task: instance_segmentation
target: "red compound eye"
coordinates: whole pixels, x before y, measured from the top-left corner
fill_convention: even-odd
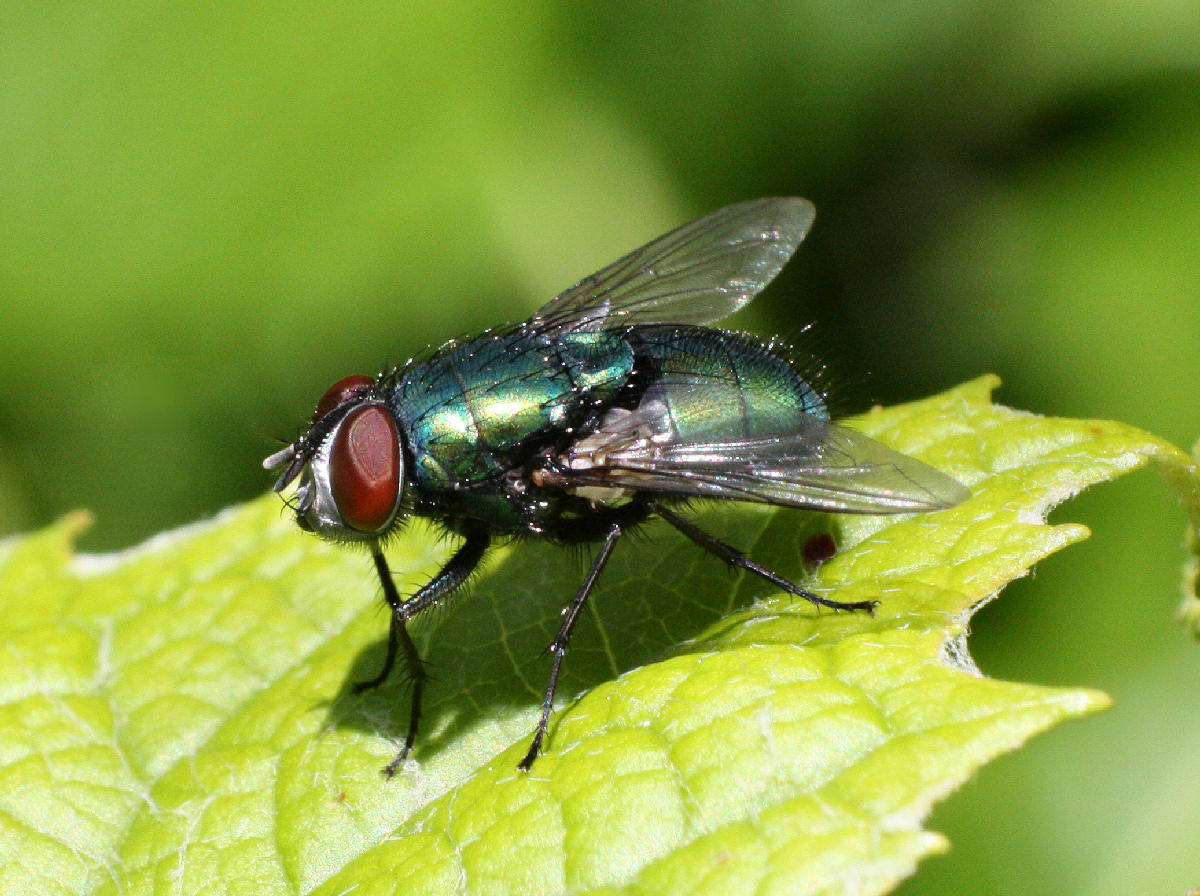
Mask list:
[[[341,379],[328,389],[319,402],[313,420],[318,420],[345,401],[374,383],[373,378],[362,375],[353,375]]]
[[[398,431],[391,414],[379,405],[366,405],[351,411],[338,429],[329,453],[329,481],[331,494],[344,523],[353,529],[371,533],[382,531],[392,519],[401,487],[402,473]]]

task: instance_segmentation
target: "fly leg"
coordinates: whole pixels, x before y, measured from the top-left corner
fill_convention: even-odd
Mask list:
[[[558,632],[550,647],[553,657],[551,670],[536,729],[529,750],[518,765],[519,770],[528,771],[539,754],[547,729],[559,676],[573,628],[598,578],[611,555],[613,549],[623,531],[621,523],[613,523],[578,592],[562,612],[563,619]]]
[[[817,605],[839,610],[864,610],[871,614],[877,605],[877,601],[865,601],[845,603],[832,600],[803,589],[771,570],[749,559],[741,552],[711,535],[689,521],[672,512],[656,501],[651,501],[647,503],[650,510],[698,545],[734,567],[746,570],[757,575],[781,589]]]
[[[463,584],[478,565],[491,540],[485,528],[466,532],[466,540],[436,576],[409,599],[403,600],[398,593],[385,558],[378,544],[372,546],[372,555],[386,600],[392,611],[387,649],[382,670],[375,678],[355,684],[353,692],[358,693],[379,686],[389,677],[399,653],[403,654],[404,666],[412,688],[409,724],[403,747],[383,771],[389,779],[412,750],[418,730],[423,692],[427,672],[406,625],[408,620]]]

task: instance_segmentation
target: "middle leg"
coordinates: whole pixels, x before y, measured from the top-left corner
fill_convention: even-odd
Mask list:
[[[517,768],[527,772],[537,757],[546,734],[558,680],[573,628],[595,584],[623,531],[622,524],[614,522],[610,527],[607,535],[584,581],[573,599],[563,610],[563,621],[550,649],[553,657],[551,670],[536,729],[529,749]]]

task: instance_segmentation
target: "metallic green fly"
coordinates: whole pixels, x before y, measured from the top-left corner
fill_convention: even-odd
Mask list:
[[[404,745],[386,771],[390,776],[412,749],[417,734],[426,672],[406,624],[464,584],[494,540],[520,535],[566,544],[600,544],[584,582],[563,609],[561,626],[551,646],[552,665],[534,736],[520,768],[529,769],[541,748],[572,629],[621,535],[652,518],[661,519],[706,551],[818,606],[870,612],[874,602],[842,603],[808,592],[701,529],[683,515],[690,499],[747,501],[833,512],[884,514],[942,509],[965,500],[967,489],[949,476],[831,421],[822,397],[781,355],[755,337],[709,327],[745,305],[779,273],[807,232],[815,215],[811,204],[799,198],[769,198],[732,205],[670,232],[566,290],[524,322],[444,345],[428,357],[374,377],[350,376],[333,385],[320,400],[309,428],[296,442],[265,460],[266,469],[282,469],[274,489],[281,491],[300,478],[293,504],[300,527],[336,541],[362,543],[370,549],[392,617],[384,668],[359,690],[380,685],[400,659],[412,685],[410,718]],[[399,595],[382,552],[382,542],[412,515],[429,518],[462,538],[461,545],[437,575],[410,597]]]

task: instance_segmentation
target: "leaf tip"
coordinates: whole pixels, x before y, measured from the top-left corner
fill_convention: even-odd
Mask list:
[[[89,510],[81,508],[70,511],[65,515],[53,526],[69,541],[73,541],[80,535],[94,524],[95,520],[94,514]]]
[[[1078,688],[1066,692],[1064,699],[1064,704],[1071,716],[1080,716],[1102,711],[1109,709],[1113,704],[1113,698],[1103,691],[1086,688]]]

